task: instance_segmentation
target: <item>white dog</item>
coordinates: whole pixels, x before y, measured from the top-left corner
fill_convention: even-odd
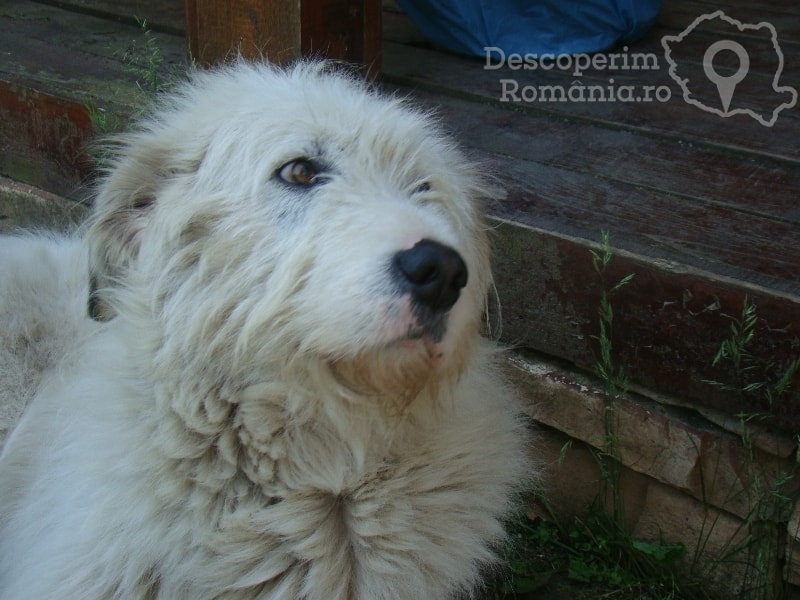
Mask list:
[[[3,396],[21,404],[37,380],[30,372],[63,357],[44,379],[9,437],[0,460],[0,596],[3,600],[184,599],[435,599],[474,594],[503,537],[502,524],[524,479],[530,476],[525,423],[494,365],[496,351],[480,337],[490,273],[486,228],[475,202],[482,189],[471,167],[428,117],[321,64],[302,64],[284,72],[267,66],[242,64],[197,75],[136,130],[120,140],[116,158],[101,184],[85,242],[17,237],[0,242],[0,312],[5,361],[23,375],[3,379]],[[81,314],[88,298],[93,321]]]

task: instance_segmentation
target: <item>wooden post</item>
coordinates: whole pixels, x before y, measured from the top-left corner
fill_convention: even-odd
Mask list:
[[[264,58],[278,64],[304,57],[325,57],[364,65],[371,76],[376,76],[380,69],[381,31],[381,0],[185,0],[186,31],[190,50],[194,59],[203,66],[226,61],[239,54],[248,58]]]

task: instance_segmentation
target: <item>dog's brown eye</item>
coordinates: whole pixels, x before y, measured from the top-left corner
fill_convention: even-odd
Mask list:
[[[317,169],[313,163],[306,159],[296,159],[287,163],[280,168],[277,173],[280,178],[287,183],[300,186],[308,186],[314,184],[318,173]]]
[[[418,184],[414,190],[415,194],[428,192],[432,190],[430,183],[426,181],[424,181],[419,184]]]

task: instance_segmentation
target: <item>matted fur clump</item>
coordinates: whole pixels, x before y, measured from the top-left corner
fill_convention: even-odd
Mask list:
[[[19,237],[0,241],[0,264],[16,276],[0,279],[2,323],[3,359],[18,374],[2,380],[3,399],[30,400],[0,457],[0,599],[92,599],[436,599],[474,594],[492,563],[521,481],[530,476],[524,422],[495,365],[496,350],[480,336],[491,279],[486,228],[477,205],[482,189],[470,166],[428,117],[320,63],[302,64],[287,70],[244,63],[197,75],[137,129],[119,140],[83,240]],[[46,356],[44,361],[20,361],[22,355]]]

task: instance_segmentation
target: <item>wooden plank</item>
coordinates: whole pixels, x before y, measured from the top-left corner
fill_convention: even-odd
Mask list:
[[[83,105],[19,86],[0,80],[0,141],[0,174],[63,195],[74,195],[80,182],[84,181],[91,172],[91,164],[84,145],[92,136],[92,129],[87,110]]]
[[[796,0],[769,0],[767,7],[769,10],[777,12],[786,12],[796,15],[798,6]],[[758,10],[763,10],[765,7],[765,3],[758,0],[743,0],[736,3],[737,9]],[[712,12],[720,7],[720,0],[698,0],[696,5],[705,12]]]
[[[704,21],[680,42],[670,41],[670,57],[678,63],[680,76],[686,78],[693,98],[710,107],[723,110],[719,89],[706,73],[704,63],[706,52],[711,45],[723,39],[738,42],[748,56],[745,76],[736,86],[733,94],[731,109],[749,109],[760,115],[767,122],[774,118],[772,113],[780,106],[786,105],[781,111],[776,128],[790,128],[797,132],[800,126],[797,121],[797,111],[788,107],[796,98],[797,91],[800,87],[800,70],[791,58],[800,52],[800,45],[790,39],[779,39],[780,55],[776,50],[768,29],[763,27],[758,35],[739,32],[737,27],[730,25],[728,31],[720,32],[703,28]],[[720,51],[713,56],[713,69],[722,76],[733,77],[742,66],[739,57],[732,51]],[[777,86],[792,86],[795,92],[784,89],[775,89],[775,76],[780,71]],[[673,37],[682,32],[671,32]],[[659,34],[668,33],[660,29]],[[732,119],[741,119],[738,115]],[[742,116],[745,120],[751,117]]]
[[[765,219],[713,205],[685,202],[678,198],[562,169],[500,157],[482,155],[494,173],[501,169],[509,195],[492,208],[493,214],[523,224],[590,239],[595,238],[601,229],[610,231],[617,246],[655,260],[673,261],[710,272],[751,282],[780,293],[800,295],[800,275],[797,270],[800,260],[800,229],[794,224]]]
[[[185,0],[186,32],[192,57],[202,66],[229,60],[238,54],[251,58],[265,56],[277,63],[297,58],[299,54],[302,27],[299,2],[293,0],[247,1]]]
[[[665,2],[658,20],[660,25],[681,31],[688,27],[694,20],[703,15],[712,13],[721,9],[728,17],[738,20],[744,24],[756,24],[767,22],[774,26],[778,34],[780,44],[800,41],[800,12],[794,0],[771,0],[768,4],[760,3],[743,3],[729,4],[721,6],[719,2],[701,2],[689,0],[683,0],[679,2]],[[702,29],[708,32],[728,34],[728,29],[719,21],[707,21],[702,24]],[[742,35],[759,36],[758,32],[745,30]]]
[[[145,76],[150,67],[152,51],[140,27],[62,10],[46,5],[18,0],[9,0],[0,7],[0,78],[78,102],[118,108],[133,114],[147,101]],[[157,67],[159,76],[166,80],[187,68],[183,37],[154,33],[150,33],[151,42],[157,50],[161,62]]]
[[[731,318],[739,316],[745,296],[756,305],[760,323],[751,350],[760,359],[773,361],[778,371],[798,356],[800,344],[800,298],[774,294],[761,288],[666,261],[655,262],[616,249],[603,281],[593,268],[590,251],[598,246],[589,241],[501,220],[493,227],[495,244],[495,277],[502,313],[504,340],[519,350],[532,349],[592,369],[599,357],[597,316],[603,287],[608,288],[628,274],[635,274],[634,281],[611,296],[614,318],[612,337],[615,362],[637,386],[731,414],[773,413],[776,417],[765,424],[790,433],[800,430],[800,376],[789,394],[772,408],[752,397],[742,397],[721,392],[705,380],[735,382],[739,379],[727,369],[711,366],[720,343],[730,335]]]
[[[713,27],[705,27],[706,20],[696,26],[690,35],[686,35],[679,44],[669,42],[674,54],[678,54],[674,49],[684,47],[683,53],[700,66],[704,61],[705,53],[711,44],[722,39],[734,40],[742,45],[748,53],[748,77],[763,78],[769,81],[775,76],[777,55],[767,28],[760,29],[760,35],[748,35],[746,30],[740,33],[737,27],[731,26],[731,31],[722,32],[715,31]],[[797,85],[800,80],[800,69],[790,58],[800,50],[800,38],[782,36],[777,39],[785,59],[780,79],[790,85]],[[660,25],[655,27],[646,38],[632,46],[638,51],[655,53],[663,56],[664,50],[663,37],[673,38],[679,36],[692,22],[685,23],[684,29],[677,29]],[[713,57],[714,66],[728,67],[733,71],[739,68],[738,58],[734,53],[720,52]]]
[[[306,56],[323,56],[366,65],[371,78],[377,76],[381,67],[382,33],[382,13],[380,0],[317,0],[313,2],[301,1],[302,28],[301,55]]]
[[[267,57],[270,61],[279,64],[306,56],[326,57],[366,65],[375,75],[380,67],[381,39],[381,15],[380,0],[317,0],[313,1],[279,0],[241,2],[232,0],[185,0],[186,30],[192,55],[202,66],[228,60],[237,53],[249,58]]]
[[[782,222],[800,224],[800,165],[755,158],[745,154],[715,152],[677,140],[641,135],[628,130],[610,128],[583,122],[573,122],[512,110],[500,110],[489,104],[480,104],[416,89],[412,99],[427,109],[435,110],[447,126],[462,143],[478,151],[554,166],[608,180],[629,184],[638,189],[674,195],[676,212],[683,203],[717,206]],[[409,94],[408,88],[388,86],[394,93]],[[506,178],[500,170],[498,176],[503,183]]]
[[[146,20],[150,28],[154,31],[176,35],[184,35],[185,21],[183,0],[33,0],[38,3],[52,6],[69,11],[118,22],[136,26],[141,20]]]

